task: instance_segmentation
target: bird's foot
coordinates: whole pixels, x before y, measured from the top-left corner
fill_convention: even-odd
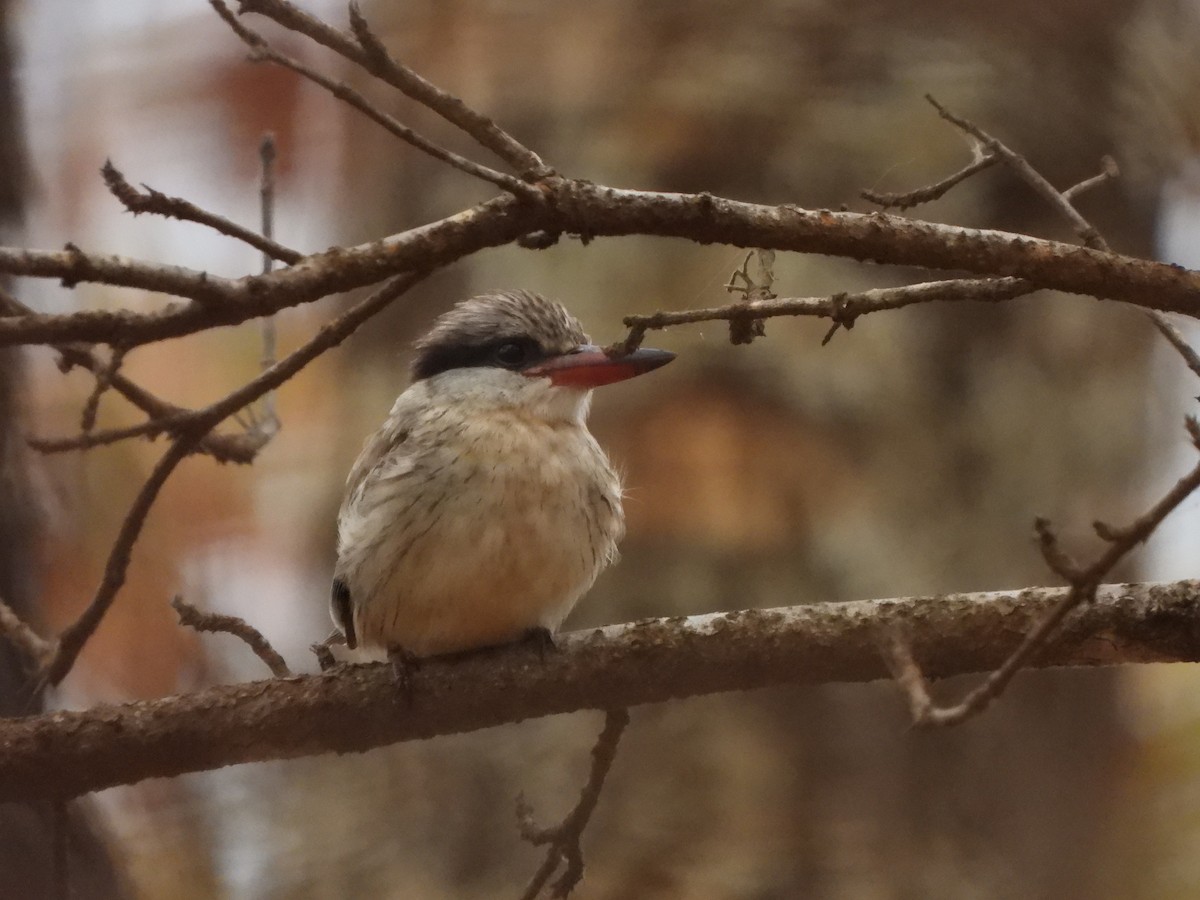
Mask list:
[[[548,653],[557,652],[557,647],[552,632],[544,626],[536,626],[525,630],[521,640],[535,649],[540,659],[544,661]]]
[[[396,646],[388,649],[388,658],[392,667],[396,685],[406,704],[411,707],[413,701],[414,687],[414,677],[420,666],[420,658],[401,647]]]

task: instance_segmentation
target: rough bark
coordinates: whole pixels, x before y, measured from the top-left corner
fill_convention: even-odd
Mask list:
[[[889,676],[880,647],[896,627],[904,630],[925,673],[934,678],[987,670],[998,664],[1062,595],[1064,588],[1033,588],[1025,590],[813,605],[652,620],[564,635],[556,652],[542,658],[534,648],[518,647],[423,664],[410,704],[385,665],[343,666],[324,674],[222,686],[188,695],[5,722],[0,728],[0,801],[71,797],[107,787],[241,763],[328,753],[360,752],[387,744],[473,730],[576,710],[616,708],[785,683],[863,682]],[[1103,666],[1134,662],[1200,661],[1200,582],[1104,586],[1096,603],[1070,617],[1059,636],[1037,660],[1036,666]]]

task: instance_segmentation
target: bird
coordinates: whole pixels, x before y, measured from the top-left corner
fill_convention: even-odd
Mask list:
[[[337,556],[331,593],[330,614],[348,646],[385,650],[402,678],[401,669],[426,658],[510,643],[529,637],[546,643],[602,570],[615,561],[624,530],[621,479],[586,425],[593,389],[655,370],[675,358],[670,351],[641,348],[621,354],[593,346],[578,320],[560,304],[528,291],[503,291],[467,298],[440,316],[414,346],[410,385],[398,396],[384,424],[367,439],[348,476],[337,524]]]

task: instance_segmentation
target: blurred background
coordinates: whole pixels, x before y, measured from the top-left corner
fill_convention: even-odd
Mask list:
[[[1181,417],[1195,408],[1195,380],[1136,310],[1045,293],[1005,305],[920,307],[872,316],[820,347],[827,322],[773,320],[753,347],[731,347],[721,325],[690,326],[651,336],[681,358],[663,373],[600,392],[592,423],[627,475],[629,531],[620,565],[603,576],[567,627],[717,610],[1052,583],[1029,537],[1034,515],[1050,516],[1074,550],[1092,553],[1088,522],[1130,520],[1192,464]],[[809,0],[562,4],[543,0],[360,2],[397,56],[499,122],[565,174],[624,187],[709,192],[752,201],[867,210],[859,189],[906,190],[942,178],[969,159],[963,140],[921,100],[926,91],[1007,142],[1061,188],[1098,173],[1103,153],[1118,159],[1124,175],[1079,201],[1116,250],[1200,267],[1200,3],[1168,0],[985,4]],[[989,713],[953,731],[914,732],[891,685],[780,689],[637,709],[585,842],[584,898],[1192,898],[1200,889],[1200,678],[1190,665],[1024,674]],[[243,49],[202,0],[0,0],[8,46],[0,61],[0,207],[6,242],[120,253],[236,275],[258,270],[257,253],[196,226],[128,215],[106,192],[97,173],[108,157],[130,178],[254,226],[260,135],[272,130],[280,143],[277,237],[304,252],[364,241],[441,217],[489,196],[488,188],[413,152],[288,72],[245,64]],[[407,346],[448,303],[491,288],[525,287],[564,300],[600,342],[620,337],[622,314],[720,304],[743,251],[645,237],[488,251],[442,272],[287,385],[277,398],[284,429],[250,470],[191,459],[169,483],[136,550],[128,584],[56,702],[65,707],[159,695],[266,674],[240,643],[181,631],[167,603],[171,596],[249,619],[299,668],[316,668],[306,645],[325,635],[336,508],[350,462],[406,382]],[[249,766],[103,792],[79,822],[80,896],[282,898],[516,897],[541,858],[517,837],[513,799],[523,790],[544,822],[559,818],[575,800],[602,717],[584,713],[348,757]],[[140,443],[46,459],[23,452],[22,434],[71,434],[91,383],[40,349],[0,358],[1,564],[5,594],[52,629],[71,621],[93,591],[121,517],[161,447]],[[124,371],[177,404],[205,404],[255,374],[261,347],[255,323],[134,351]],[[992,169],[915,214],[935,220],[1071,240],[1070,232],[1014,178]],[[925,273],[780,253],[775,268],[780,295],[816,295],[921,279]],[[1200,499],[1193,499],[1119,575],[1121,579],[1196,577]],[[297,38],[263,27],[287,51],[353,83],[403,120],[486,163],[484,153],[429,115]],[[12,290],[39,310],[159,305],[162,298],[97,287],[20,282]],[[34,897],[42,815],[0,821],[0,871]],[[341,297],[279,315],[281,351],[293,349],[349,300]],[[119,399],[105,398],[101,426],[138,421]],[[303,6],[341,24],[342,5],[311,0]]]

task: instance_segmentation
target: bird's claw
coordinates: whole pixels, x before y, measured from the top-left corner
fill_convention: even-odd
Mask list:
[[[544,626],[536,626],[528,629],[523,633],[522,641],[532,646],[538,654],[540,660],[544,661],[548,653],[557,652],[557,647],[552,632]]]

